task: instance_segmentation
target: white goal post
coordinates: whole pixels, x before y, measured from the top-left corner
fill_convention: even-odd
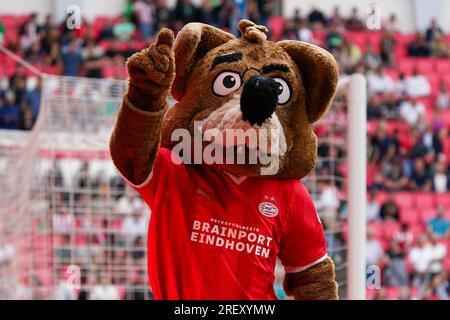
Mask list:
[[[348,262],[347,277],[348,285],[347,298],[350,300],[366,300],[366,262],[365,258],[366,228],[366,178],[367,156],[367,93],[365,76],[361,74],[355,74],[350,77],[348,92],[348,133],[347,137],[348,161],[348,207],[349,211],[348,216]]]

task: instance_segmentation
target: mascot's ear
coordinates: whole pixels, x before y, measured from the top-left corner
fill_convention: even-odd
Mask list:
[[[234,36],[217,28],[201,23],[189,23],[183,27],[181,31],[178,34],[174,43],[174,51],[175,57],[176,73],[171,92],[173,97],[179,101],[184,96],[186,81],[198,61],[208,52],[216,47],[221,45],[235,38]]]
[[[297,65],[300,71],[303,84],[305,91],[305,101],[309,123],[313,123],[319,119],[326,111],[335,95],[338,78],[338,67],[335,58],[327,51],[315,45],[299,41],[289,40],[285,40],[277,43],[280,46],[288,53]]]

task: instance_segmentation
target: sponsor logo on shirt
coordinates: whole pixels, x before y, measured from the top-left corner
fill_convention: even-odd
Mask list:
[[[272,218],[276,216],[277,216],[279,211],[277,206],[274,204],[270,202],[261,202],[258,208],[261,214],[267,217]]]

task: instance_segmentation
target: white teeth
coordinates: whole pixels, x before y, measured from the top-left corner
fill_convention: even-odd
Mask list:
[[[205,140],[210,141],[227,148],[236,146],[238,152],[244,152],[246,146],[250,154],[253,152],[258,156],[262,154],[283,155],[286,151],[286,142],[282,126],[276,114],[266,121],[260,126],[255,125],[251,126],[248,122],[242,120],[242,113],[240,109],[240,96],[237,94],[229,101],[209,115],[203,122],[203,131]],[[227,131],[238,129],[245,131],[250,130],[255,130],[256,136],[247,135],[241,145],[236,145],[239,143],[233,133],[227,140]]]

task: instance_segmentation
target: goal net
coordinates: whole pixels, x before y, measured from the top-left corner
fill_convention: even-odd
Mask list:
[[[150,212],[136,193],[125,185],[112,164],[108,150],[108,142],[117,110],[126,87],[126,81],[52,76],[42,76],[41,81],[42,102],[38,121],[30,132],[0,130],[0,299],[72,299],[87,292],[94,293],[97,285],[112,285],[115,291],[109,298],[130,299],[151,298],[146,273],[146,230]],[[319,158],[316,168],[304,181],[311,193],[326,231],[329,254],[335,261],[337,277],[341,288],[340,296],[345,299],[347,256],[345,232],[346,220],[346,174],[347,94],[343,92],[337,96],[329,112],[315,127],[319,140]],[[282,268],[277,265],[275,289],[280,298],[285,298],[281,289]]]

